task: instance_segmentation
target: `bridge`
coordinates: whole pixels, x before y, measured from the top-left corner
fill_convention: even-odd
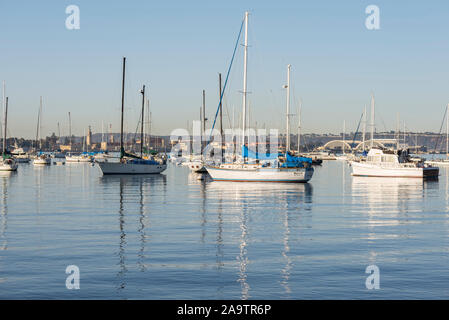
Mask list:
[[[324,145],[317,149],[324,150],[330,150],[339,148],[343,149],[350,151],[362,151],[365,145],[365,149],[370,148],[372,142],[375,147],[385,148],[389,145],[396,145],[397,141],[396,139],[375,139],[371,140],[365,140],[365,142],[354,140],[355,147],[351,147],[352,141],[344,140],[333,140],[328,142]]]

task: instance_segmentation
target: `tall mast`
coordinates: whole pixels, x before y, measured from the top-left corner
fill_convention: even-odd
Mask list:
[[[447,128],[446,141],[446,159],[448,159],[449,153],[449,104],[447,105],[446,116],[446,124]]]
[[[363,125],[362,142],[362,148],[363,152],[364,152],[366,148],[365,144],[366,132],[367,114],[366,104],[364,108],[363,119]]]
[[[84,153],[85,149],[85,142],[86,138],[85,127],[83,130],[83,141],[82,150]]]
[[[297,151],[299,156],[300,150],[300,145],[301,139],[300,141],[301,131],[301,113],[302,105],[302,101],[300,98],[299,102],[298,115],[298,128],[297,145]]]
[[[101,140],[102,139],[101,141],[103,144],[104,140],[104,122],[102,119],[102,133],[101,138],[102,136]]]
[[[396,140],[397,150],[399,150],[400,144],[400,127],[399,112],[397,112],[397,116],[396,133]]]
[[[72,140],[71,125],[71,114],[72,113],[68,112],[69,120],[69,139],[70,149],[72,152],[71,148],[72,144]]]
[[[39,146],[41,150],[42,148],[41,134],[42,127],[41,125],[42,121],[42,96],[40,96],[40,108],[39,115],[40,113],[39,122]]]
[[[149,100],[147,97],[147,114],[146,112],[147,120],[147,125],[146,142],[146,146],[149,151],[150,148],[150,138],[151,130],[150,115],[150,111]]]
[[[143,158],[143,148],[144,142],[143,144],[144,122],[144,113],[145,95],[145,85],[143,85],[143,87],[141,91],[142,97],[142,102],[141,119],[141,139],[140,144],[141,158]]]
[[[36,149],[38,148],[39,140],[39,127],[40,119],[41,109],[39,106],[38,113],[38,118],[36,130]]]
[[[345,153],[345,129],[346,131],[345,124],[345,120],[343,120],[343,135],[342,133],[343,139],[343,147],[342,145],[343,152],[343,156]]]
[[[3,80],[2,83],[2,110],[1,110],[2,112],[4,107],[5,109],[6,103],[6,99],[5,80]],[[2,128],[2,123],[0,120],[0,132]]]
[[[248,21],[249,13],[245,11],[245,32],[244,53],[244,69],[243,86],[243,90],[242,117],[242,146],[246,145],[245,144],[246,119],[247,89],[247,70],[248,48]],[[242,154],[243,160],[245,164],[246,160],[244,156],[244,154]]]
[[[7,121],[8,103],[8,97],[6,97],[5,110],[4,127],[4,131],[3,148],[3,156],[4,156],[6,152],[6,148],[7,132]]]
[[[291,66],[289,63],[287,66],[287,83],[286,87],[287,91],[286,112],[286,153],[291,150],[290,149],[290,76]]]
[[[206,122],[205,113],[205,90],[203,90],[202,93],[202,114],[201,121],[202,125],[201,132],[202,130],[201,141],[201,154],[203,157],[203,133],[205,133],[205,120]]]
[[[223,164],[224,160],[224,144],[223,125],[222,106],[222,77],[220,72],[219,75],[219,93],[220,103],[219,107],[220,113],[220,127],[221,145],[221,161]]]
[[[372,92],[371,101],[371,148],[373,148],[374,144],[374,134],[375,118],[374,120],[375,114],[375,104],[374,95]]]
[[[126,57],[123,57],[123,64],[122,83],[122,88],[121,107],[121,122],[120,141],[120,158],[123,158],[124,154],[123,132],[124,118],[124,100],[125,80],[125,73]]]

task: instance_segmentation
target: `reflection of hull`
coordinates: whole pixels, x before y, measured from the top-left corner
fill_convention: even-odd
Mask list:
[[[101,170],[104,175],[115,174],[157,174],[163,172],[167,168],[167,164],[135,164],[131,163],[111,162],[99,162],[98,164]]]
[[[352,172],[352,176],[379,177],[387,177],[410,178],[434,178],[438,177],[439,169],[434,167],[387,167],[369,164],[367,163],[351,162]]]
[[[253,182],[293,182],[300,183],[309,181],[312,177],[314,170],[313,168],[272,168],[262,167],[255,165],[232,165],[231,168],[206,166],[207,170],[213,179],[217,181]]]

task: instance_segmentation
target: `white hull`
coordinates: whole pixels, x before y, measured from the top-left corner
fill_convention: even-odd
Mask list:
[[[357,162],[351,162],[352,172],[353,176],[380,177],[417,178],[434,177],[438,177],[439,172],[438,168],[430,167],[426,168],[414,167],[391,167],[378,165],[374,165],[369,163]]]
[[[66,157],[66,161],[69,162],[92,162],[92,159],[90,158],[82,157],[78,157],[74,156],[72,157],[68,156],[70,157]]]
[[[115,162],[98,162],[99,167],[104,175],[111,174],[157,174],[163,172],[167,168],[167,164],[138,164]]]
[[[0,171],[16,171],[18,167],[18,164],[14,161],[11,163],[6,163],[2,161],[0,163]]]
[[[192,172],[199,173],[206,173],[207,171],[206,167],[205,167],[203,162],[199,161],[195,161],[197,162],[189,162],[188,164],[189,168]]]
[[[296,182],[300,183],[309,181],[312,177],[314,170],[313,168],[272,168],[262,167],[255,165],[232,165],[232,168],[226,168],[225,164],[224,167],[214,167],[208,166],[206,167],[208,172],[214,180],[221,181],[232,181],[243,182],[247,181],[254,182]]]
[[[45,158],[47,159],[34,159],[33,162],[34,165],[50,165],[51,163],[51,159],[49,158]]]

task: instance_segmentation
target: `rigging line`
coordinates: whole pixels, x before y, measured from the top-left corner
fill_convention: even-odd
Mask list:
[[[210,141],[212,134],[213,130],[215,126],[219,111],[220,107],[220,105],[222,102],[223,96],[226,89],[227,84],[229,75],[232,67],[235,56],[235,54],[237,50],[245,19],[244,21],[243,19],[242,21],[238,36],[234,49],[230,64],[227,73],[222,92],[220,96],[220,98],[214,120],[209,137],[209,141]]]
[[[437,140],[435,144],[434,153],[432,156],[432,160],[434,158],[436,151],[436,149],[439,143],[441,137],[441,133],[444,123],[446,119],[447,109],[449,108],[445,107],[445,110],[443,118],[438,135],[439,135]]]

